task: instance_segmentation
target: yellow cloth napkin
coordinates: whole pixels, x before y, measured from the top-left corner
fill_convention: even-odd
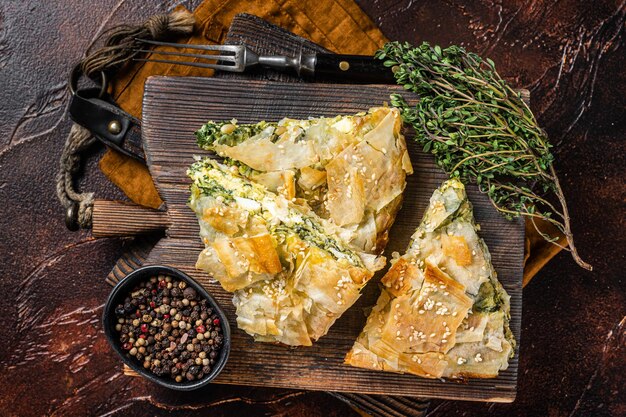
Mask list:
[[[222,42],[235,15],[241,13],[253,14],[337,53],[371,55],[388,40],[353,0],[331,0],[322,2],[315,0],[267,0],[262,2],[250,0],[204,0],[195,12],[196,25],[193,36],[185,42],[192,44],[218,44]],[[213,70],[176,65],[157,63],[139,63],[129,68],[113,81],[113,95],[122,109],[140,119],[145,79],[153,75],[188,76],[212,76]],[[152,208],[158,208],[162,203],[147,168],[137,161],[109,149],[99,163],[101,171],[134,202]],[[561,249],[544,241],[528,221],[526,227],[526,260],[524,276],[524,286]]]

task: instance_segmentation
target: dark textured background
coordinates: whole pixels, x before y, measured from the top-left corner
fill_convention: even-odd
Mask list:
[[[437,401],[431,405],[430,416],[613,416],[626,415],[624,398],[626,298],[624,287],[626,238],[625,217],[626,60],[624,31],[626,8],[624,1],[474,1],[411,1],[375,0],[358,2],[389,38],[415,42],[427,40],[444,45],[458,43],[492,58],[515,87],[531,89],[532,108],[556,145],[557,166],[570,205],[579,251],[596,269],[590,274],[577,267],[566,252],[557,256],[525,289],[518,398],[514,404],[485,404]],[[180,1],[101,0],[97,1],[0,1],[0,213],[0,341],[0,415],[172,415],[213,415],[356,416],[356,412],[327,394],[213,385],[195,393],[173,393],[121,374],[120,364],[106,344],[99,322],[103,304],[110,289],[103,279],[123,249],[124,242],[114,239],[93,241],[86,232],[69,233],[63,225],[63,212],[54,195],[54,177],[60,152],[68,131],[66,77],[71,66],[102,30],[115,22],[143,20],[146,16],[175,7]],[[121,196],[97,171],[95,158],[88,163],[84,189],[96,190],[99,197]],[[192,9],[198,0],[181,2]]]

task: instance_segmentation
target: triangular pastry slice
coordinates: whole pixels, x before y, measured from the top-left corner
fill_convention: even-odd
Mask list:
[[[189,204],[198,217],[201,237],[205,246],[198,258],[196,267],[210,274],[228,291],[234,293],[233,301],[236,308],[238,326],[259,341],[309,346],[314,341],[326,334],[331,325],[359,298],[361,290],[376,271],[384,267],[385,259],[350,246],[341,239],[336,225],[286,198],[238,174],[238,167],[228,167],[206,157],[194,163],[188,171],[192,184]]]
[[[414,235],[406,253],[392,261],[392,266],[381,281],[382,292],[361,333],[345,359],[345,363],[362,368],[413,374],[429,378],[489,378],[497,376],[498,372],[507,368],[509,359],[514,353],[515,341],[509,327],[509,297],[497,279],[487,247],[476,231],[472,208],[462,183],[456,180],[449,180],[434,192],[422,221]]]
[[[312,210],[320,217],[328,220],[338,227],[338,232],[342,239],[352,247],[370,253],[381,254],[387,242],[389,230],[401,205],[406,176],[413,171],[401,129],[402,124],[399,112],[396,108],[376,107],[364,113],[326,118],[312,118],[304,120],[285,118],[277,122],[261,122],[254,124],[238,124],[236,120],[228,122],[209,122],[196,132],[199,147],[213,151],[240,169],[239,173],[277,193],[296,204]]]

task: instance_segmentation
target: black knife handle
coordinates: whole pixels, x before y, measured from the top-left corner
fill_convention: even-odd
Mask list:
[[[314,71],[316,77],[330,78],[340,80],[363,83],[374,83],[395,84],[396,82],[391,68],[383,66],[383,61],[371,56],[355,55],[342,55],[317,53]]]

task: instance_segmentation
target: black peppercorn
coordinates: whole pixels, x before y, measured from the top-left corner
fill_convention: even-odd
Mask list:
[[[196,298],[197,294],[195,289],[191,287],[188,287],[183,290],[183,296],[188,300],[193,300]]]
[[[201,379],[210,373],[221,348],[223,339],[219,325],[219,319],[206,300],[201,298],[195,289],[183,282],[161,276],[151,278],[149,282],[140,282],[129,296],[124,299],[124,303],[117,305],[114,311],[120,322],[116,327],[120,330],[119,341],[132,359],[139,361],[142,366],[158,376],[164,376],[180,382],[186,380],[190,381]],[[171,283],[172,289],[166,288]]]

